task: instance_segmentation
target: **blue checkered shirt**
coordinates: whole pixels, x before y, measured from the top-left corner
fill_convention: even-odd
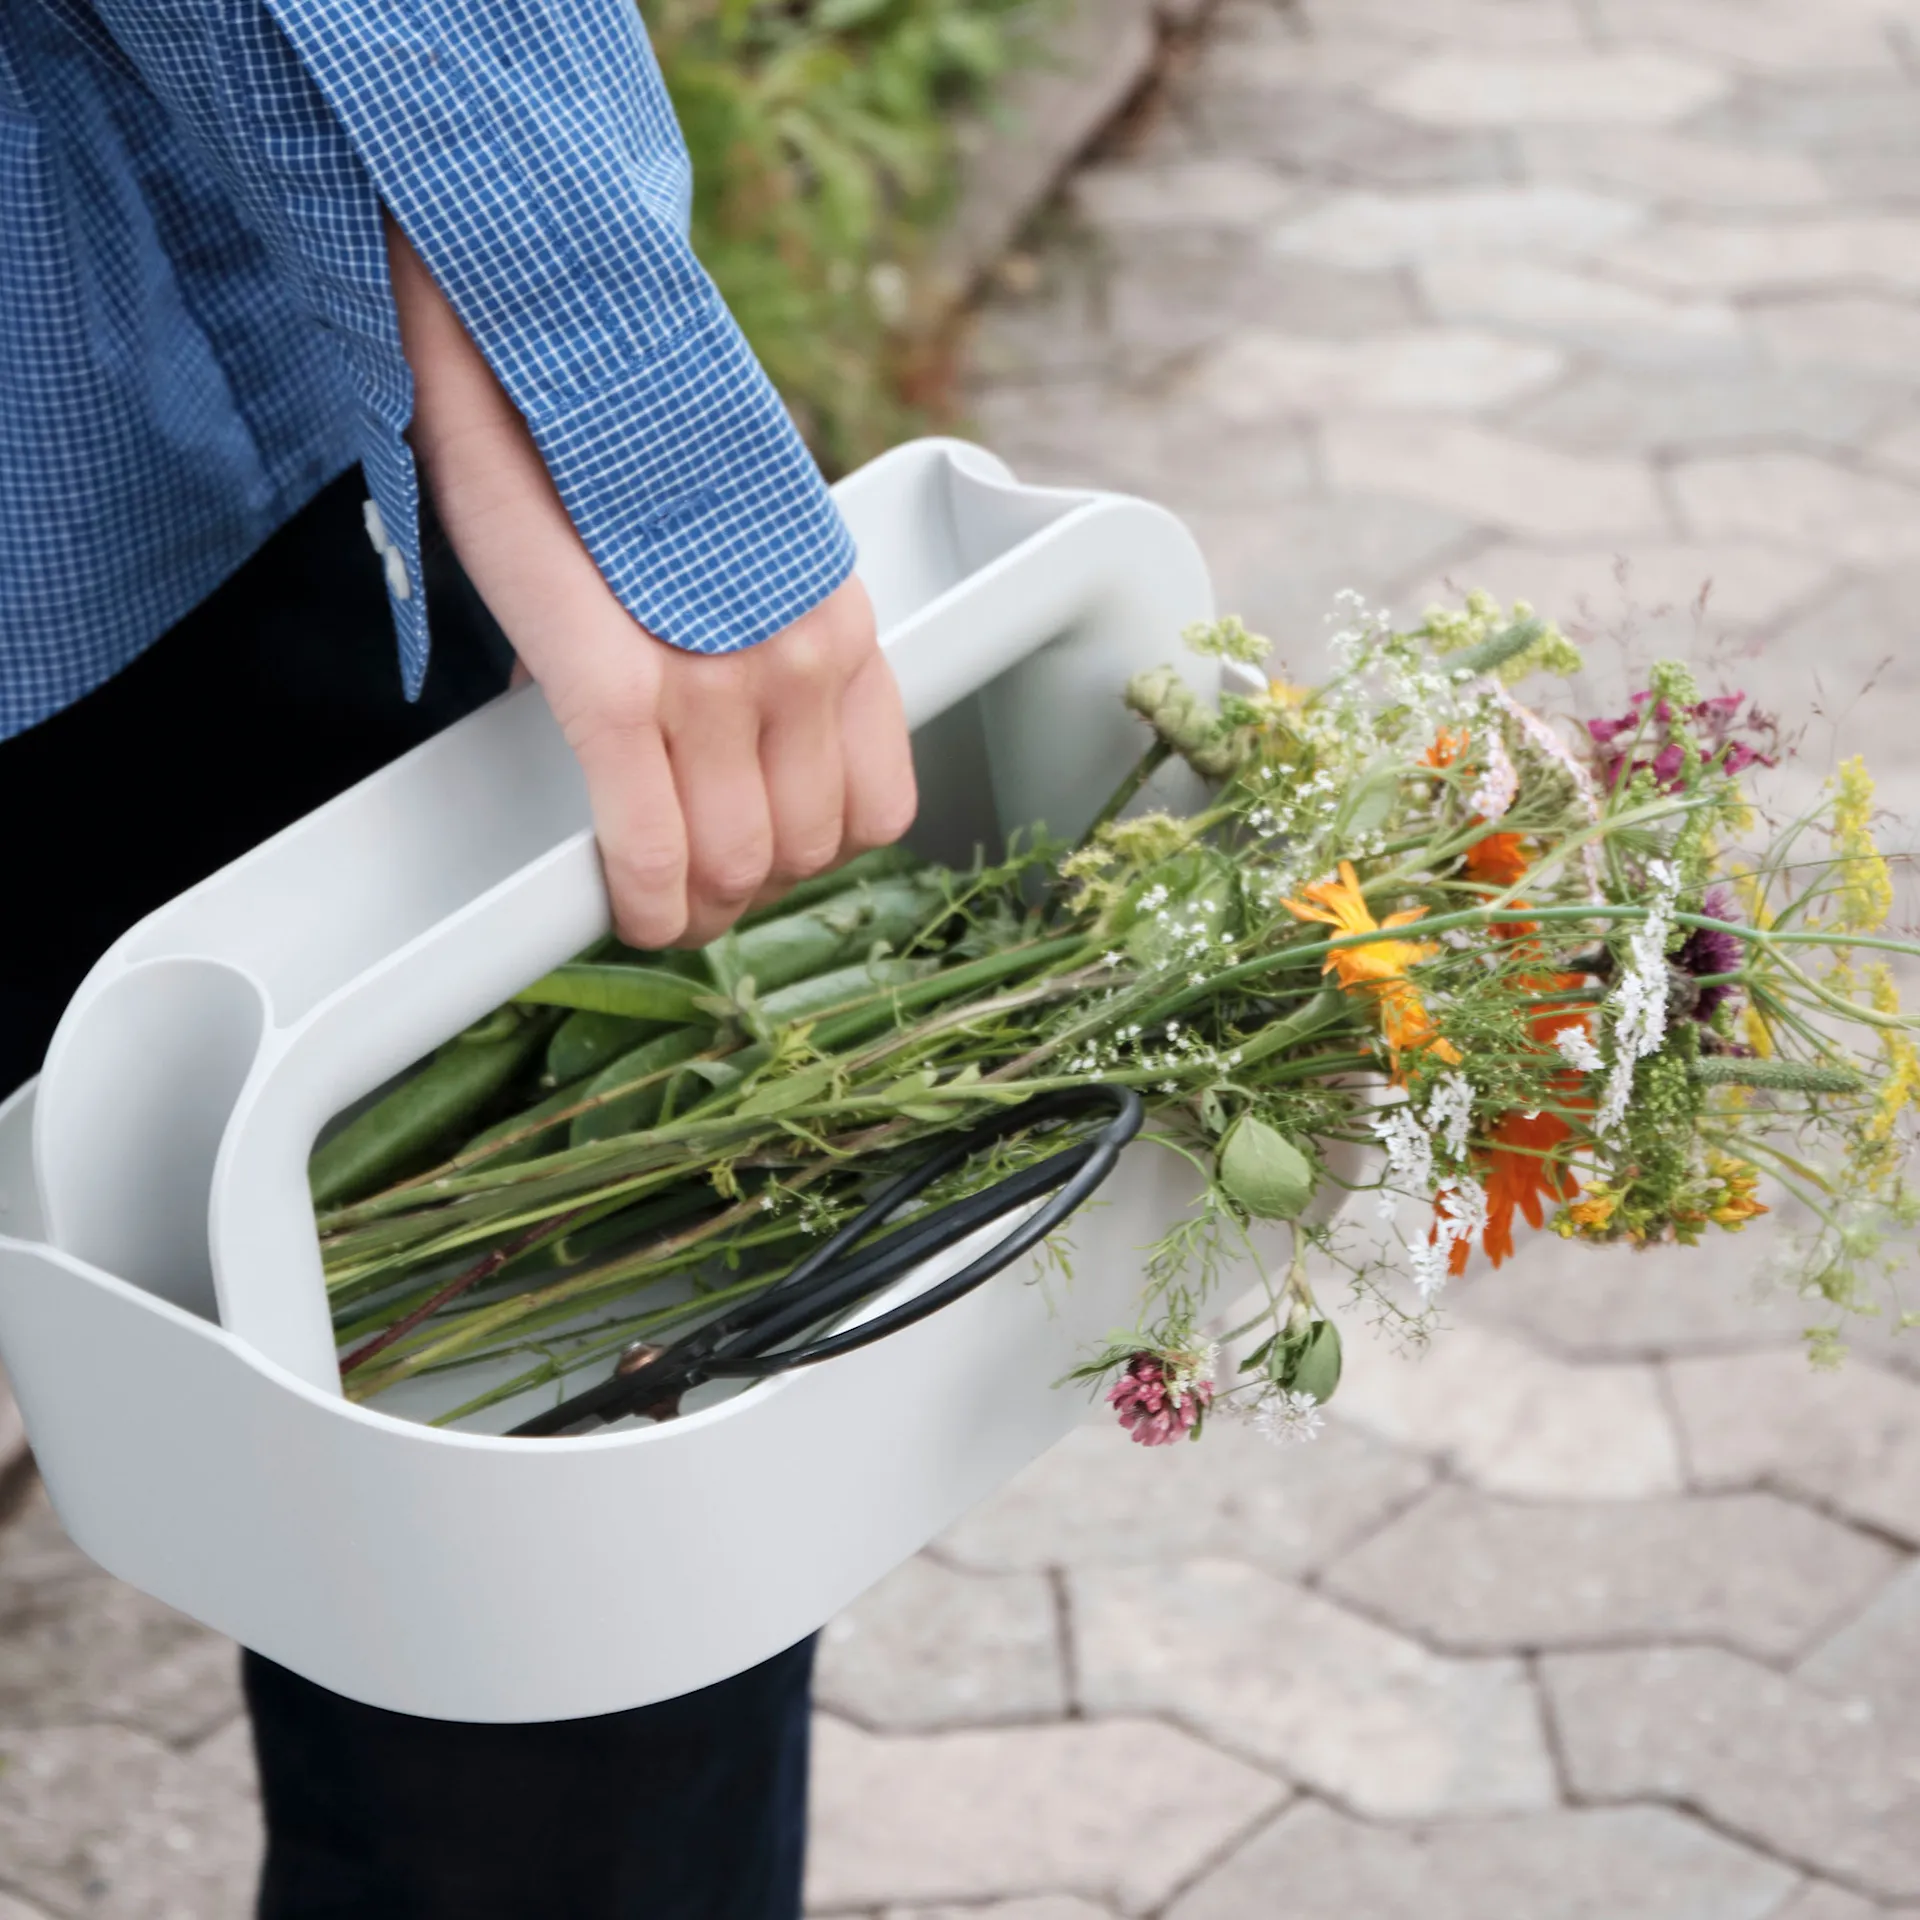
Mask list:
[[[718,653],[761,641],[821,600],[852,568],[851,545],[809,455],[687,243],[689,162],[633,0],[0,0],[0,739],[34,724],[107,678],[206,595],[326,482],[357,460],[365,471],[407,688],[417,692],[429,654],[418,554],[419,485],[404,435],[413,402],[383,250],[382,205],[399,221],[529,424],[572,518],[616,594],[643,625],[675,646]]]

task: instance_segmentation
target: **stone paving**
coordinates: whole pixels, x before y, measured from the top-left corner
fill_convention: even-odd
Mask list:
[[[816,1914],[915,1920],[1858,1920],[1920,1909],[1920,1344],[1866,1336],[1841,1374],[1813,1375],[1795,1350],[1798,1309],[1765,1289],[1769,1236],[1759,1228],[1702,1256],[1592,1257],[1549,1240],[1456,1290],[1450,1331],[1415,1362],[1354,1331],[1348,1379],[1321,1441],[1281,1453],[1232,1428],[1160,1455],[1090,1424],[828,1629],[809,1896]],[[1920,598],[1920,0],[1229,0],[1165,89],[1010,265],[971,346],[976,425],[1028,477],[1126,486],[1188,515],[1236,606],[1309,674],[1336,588],[1414,610],[1450,583],[1531,597],[1616,651],[1687,642],[1807,725],[1806,764],[1824,769],[1835,718],[1876,760],[1890,801],[1920,815],[1920,757],[1905,742],[1920,665],[1907,625]],[[30,1486],[0,1536],[0,1920],[240,1920],[257,1839],[230,1648],[89,1568]]]

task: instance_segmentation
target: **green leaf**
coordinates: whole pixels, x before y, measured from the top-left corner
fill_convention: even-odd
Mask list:
[[[1248,1112],[1235,1122],[1221,1145],[1217,1159],[1220,1184],[1234,1202],[1255,1218],[1295,1220],[1311,1199],[1318,1179],[1312,1162],[1293,1141],[1259,1117]]]
[[[831,1064],[825,1062],[792,1073],[770,1078],[752,1089],[739,1103],[737,1112],[746,1118],[778,1114],[806,1105],[826,1095],[831,1087],[834,1069]]]
[[[1342,1347],[1338,1330],[1330,1320],[1321,1320],[1314,1325],[1303,1352],[1286,1384],[1290,1390],[1306,1394],[1323,1404],[1331,1398],[1340,1380],[1342,1369]]]

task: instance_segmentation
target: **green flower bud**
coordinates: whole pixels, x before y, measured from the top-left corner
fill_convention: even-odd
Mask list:
[[[1340,1380],[1342,1369],[1342,1348],[1338,1330],[1330,1320],[1321,1320],[1315,1324],[1307,1343],[1286,1384],[1289,1390],[1310,1395],[1314,1400],[1323,1404],[1330,1399]]]
[[[1741,1085],[1780,1091],[1816,1094],[1856,1094],[1866,1086],[1862,1076],[1846,1069],[1778,1059],[1766,1060],[1710,1055],[1689,1062],[1689,1077],[1699,1085]]]
[[[1549,631],[1546,622],[1535,616],[1516,620],[1504,629],[1449,657],[1445,664],[1457,679],[1496,671],[1543,639]]]
[[[1231,1126],[1220,1147],[1217,1161],[1220,1183],[1230,1197],[1247,1212],[1255,1217],[1290,1220],[1298,1217],[1312,1196],[1318,1179],[1312,1162],[1293,1141],[1254,1114],[1245,1114]]]

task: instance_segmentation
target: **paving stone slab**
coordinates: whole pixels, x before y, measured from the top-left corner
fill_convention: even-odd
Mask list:
[[[1042,484],[1106,487],[1146,495],[1180,509],[1261,503],[1269,507],[1305,497],[1318,486],[1313,447],[1306,430],[1277,430],[1271,421],[1217,423],[1193,411],[1173,412],[1136,392],[1104,382],[1055,383],[1036,389],[1010,385],[978,394],[973,410],[973,428],[1023,479]]]
[[[1450,1660],[1256,1569],[1228,1561],[1193,1561],[1134,1568],[1077,1569],[1068,1577],[1081,1701],[1090,1714],[1154,1713],[1176,1719],[1214,1744],[1281,1770],[1299,1783],[1376,1818],[1544,1808],[1556,1799],[1553,1770],[1531,1684],[1517,1660]]]
[[[236,1653],[230,1641],[106,1574],[67,1539],[44,1492],[36,1483],[19,1515],[0,1531],[0,1728],[50,1726],[66,1722],[113,1720],[171,1742],[185,1741],[232,1717],[240,1708]]]
[[[1302,0],[1297,10],[1308,30],[1321,35],[1377,36],[1417,45],[1457,42],[1477,48],[1582,48],[1590,44],[1586,24],[1577,9],[1566,0],[1428,0],[1419,7],[1408,7],[1395,0]]]
[[[1541,1664],[1571,1790],[1584,1799],[1611,1801],[1660,1799],[1697,1807],[1718,1826],[1826,1877],[1885,1899],[1920,1899],[1920,1728],[1889,1726],[1865,1700],[1838,1700],[1732,1654],[1711,1648],[1553,1655]]]
[[[1206,227],[1096,226],[1078,219],[1063,222],[1057,239],[1036,261],[1032,284],[997,290],[975,326],[970,361],[975,383],[1049,379],[1080,381],[1105,374],[1148,379],[1238,329],[1254,326],[1309,337],[1343,338],[1407,329],[1422,317],[1405,278],[1387,271],[1357,272],[1250,248],[1244,237]],[[1196,283],[1212,289],[1204,301],[1192,297]]]
[[[1455,602],[1464,590],[1481,586],[1504,601],[1525,600],[1583,641],[1631,636],[1642,654],[1656,647],[1689,655],[1721,634],[1749,634],[1807,604],[1835,576],[1833,567],[1820,559],[1751,542],[1693,543],[1638,541],[1565,550],[1496,540],[1417,587],[1413,601]],[[1613,664],[1605,648],[1596,650],[1592,676],[1581,689],[1588,697],[1616,697],[1605,678]],[[1574,1246],[1558,1266],[1629,1264],[1616,1257],[1587,1262],[1587,1247]],[[1702,1270],[1706,1261],[1696,1250],[1690,1270]],[[1535,698],[1553,699],[1544,686]]]
[[[1607,249],[1604,262],[1614,271],[1688,293],[1752,294],[1797,288],[1830,289],[1837,285],[1892,289],[1906,294],[1920,288],[1920,217],[1897,214],[1850,214],[1825,217],[1805,216],[1774,221],[1674,220],[1646,229]]]
[[[1266,228],[1299,204],[1303,189],[1271,167],[1247,158],[1212,157],[1165,160],[1128,159],[1081,168],[1067,188],[1068,199],[1084,220],[1101,227],[1192,230],[1201,227],[1236,233]]]
[[[1727,141],[1709,141],[1662,129],[1549,127],[1522,129],[1518,141],[1524,177],[1537,182],[1573,182],[1624,191],[1662,205],[1735,209],[1809,207],[1827,202],[1832,190],[1820,168],[1802,153],[1759,151]]]
[[[1521,1503],[1492,1499],[1469,1488],[1443,1486],[1327,1568],[1320,1589],[1450,1653],[1476,1653],[1672,1642],[1712,1642],[1776,1662],[1798,1655],[1880,1592],[1903,1564],[1895,1549],[1777,1496],[1764,1494],[1610,1503]],[[1920,1603],[1914,1604],[1912,1633],[1920,1654]]]
[[[1866,450],[1868,457],[1876,463],[1891,469],[1902,477],[1920,481],[1920,421],[1911,421],[1873,440]]]
[[[1920,122],[1914,114],[1912,86],[1900,79],[1872,80],[1805,74],[1747,81],[1732,97],[1700,114],[1688,129],[1701,137],[1726,139],[1768,150],[1799,151],[1821,157],[1920,153]]]
[[[1096,298],[1102,326],[1133,367],[1160,368],[1239,329],[1257,327],[1295,336],[1342,339],[1402,331],[1420,322],[1420,311],[1405,277],[1386,271],[1364,272],[1275,255],[1241,241],[1204,233],[1134,230],[1103,240],[1106,281]],[[1191,297],[1196,282],[1215,289],[1204,301]]]
[[[1596,19],[1608,39],[1681,48],[1733,67],[1795,78],[1820,73],[1895,77],[1900,70],[1894,44],[1878,11],[1835,4],[1812,8],[1784,0],[1599,0]]]
[[[1855,1356],[1837,1370],[1818,1370],[1799,1353],[1775,1352],[1675,1361],[1667,1370],[1690,1476],[1703,1489],[1770,1484],[1831,1505],[1841,1513],[1920,1546],[1920,1386]]]
[[[1406,66],[1411,54],[1400,40],[1315,31],[1303,17],[1260,0],[1225,0],[1209,18],[1206,32],[1191,51],[1170,91],[1182,108],[1205,107],[1223,90],[1327,89],[1355,96],[1356,90]]]
[[[1330,1426],[1312,1445],[1275,1448],[1244,1427],[1215,1421],[1199,1444],[1151,1450],[1132,1445],[1120,1428],[1103,1423],[1078,1428],[1007,1487],[940,1537],[936,1550],[957,1565],[985,1572],[1031,1572],[1054,1566],[1124,1565],[1209,1556],[1233,1556],[1282,1574],[1299,1574],[1318,1566],[1414,1497],[1431,1481],[1427,1465],[1352,1429]]]
[[[1053,1589],[1043,1574],[970,1575],[920,1557],[910,1560],[831,1623],[822,1637],[815,1693],[824,1707],[869,1727],[900,1731],[1060,1717],[1068,1707]]]
[[[1559,1810],[1500,1820],[1467,1820],[1412,1828],[1363,1825],[1317,1803],[1303,1801],[1175,1903],[1167,1920],[1463,1920],[1706,1920],[1771,1920],[1792,1876],[1778,1865],[1674,1813],[1654,1808]]]
[[[1673,124],[1719,100],[1730,91],[1730,79],[1719,65],[1654,49],[1531,55],[1476,51],[1440,54],[1375,87],[1374,98],[1382,105],[1411,119],[1446,127],[1509,127],[1521,125],[1663,126]]]
[[[1657,540],[1667,531],[1667,514],[1651,471],[1635,460],[1571,454],[1463,421],[1358,415],[1329,420],[1321,441],[1329,485],[1340,493],[1395,493],[1463,514],[1493,529],[1551,540],[1572,541],[1602,537],[1624,540]],[[1920,544],[1919,520],[1913,538]]]
[[[1879,1920],[1888,1910],[1842,1889],[1826,1884],[1809,1882],[1793,1895],[1783,1907],[1768,1916],[1768,1920]]]
[[[1817,165],[1835,196],[1867,203],[1912,207],[1920,204],[1920,150],[1905,152],[1844,152],[1822,156]]]
[[[1863,1607],[1796,1667],[1796,1675],[1810,1684],[1835,1695],[1873,1700],[1878,1714],[1886,1723],[1920,1728],[1920,1559],[1913,1559]]]
[[[1297,177],[1346,186],[1397,187],[1473,186],[1510,180],[1512,169],[1507,141],[1494,131],[1420,125],[1360,98],[1316,88],[1277,89],[1268,84],[1255,88],[1226,79],[1215,86],[1183,116],[1191,137],[1207,152],[1259,158]]]
[[[0,1892],[0,1920],[52,1920],[43,1909],[34,1908],[4,1892]]]
[[[1327,619],[1339,591],[1358,590],[1371,605],[1405,605],[1409,588],[1473,542],[1472,522],[1423,502],[1376,495],[1327,501],[1304,500],[1273,508],[1211,508],[1190,518],[1212,569],[1220,605],[1234,610],[1276,641],[1275,668],[1285,666],[1294,680],[1319,679],[1327,668]]]
[[[1652,1369],[1641,1365],[1571,1366],[1491,1328],[1462,1325],[1443,1330],[1419,1357],[1397,1356],[1350,1334],[1347,1366],[1335,1404],[1339,1417],[1395,1444],[1433,1456],[1466,1481],[1488,1492],[1523,1498],[1636,1501],[1679,1493],[1683,1485],[1679,1450]]]
[[[257,1808],[217,1767],[203,1768],[141,1733],[113,1725],[0,1731],[0,1872],[28,1899],[59,1915],[98,1920],[241,1920],[251,1914],[261,1848]]]
[[[1197,408],[1218,419],[1245,423],[1364,410],[1471,412],[1521,399],[1554,383],[1567,362],[1552,346],[1513,341],[1473,328],[1427,329],[1346,340],[1305,338],[1268,328],[1241,330],[1220,341],[1172,385],[1161,404]]]
[[[1762,1225],[1699,1248],[1652,1247],[1622,1259],[1618,1249],[1595,1248],[1544,1234],[1531,1238],[1507,1266],[1470,1273],[1451,1296],[1456,1313],[1469,1321],[1502,1326],[1570,1360],[1623,1360],[1788,1347],[1798,1350],[1804,1329],[1824,1317],[1772,1276],[1776,1250]],[[1543,599],[1536,604],[1556,611],[1562,603]]]
[[[1846,559],[1870,567],[1920,558],[1920,489],[1892,480],[1859,473],[1804,453],[1781,452],[1685,461],[1673,469],[1669,480],[1683,521],[1695,538],[1777,540],[1818,557]]]
[[[1754,310],[1750,321],[1764,349],[1783,365],[1841,368],[1913,382],[1920,342],[1920,310],[1909,304],[1884,298],[1858,297],[1799,300]]]
[[[807,1886],[809,1910],[833,1912],[901,1903],[977,1902],[1017,1895],[1066,1892],[1134,1914],[1155,1908],[1231,1841],[1286,1803],[1286,1787],[1166,1725],[1134,1719],[893,1739],[874,1737],[823,1716],[816,1731]]]
[[[1647,222],[1648,210],[1632,199],[1568,187],[1531,185],[1399,193],[1357,191],[1332,194],[1316,208],[1278,224],[1269,241],[1277,251],[1355,269],[1378,269],[1463,254],[1519,254],[1537,257],[1577,257],[1595,253]]]
[[[1639,368],[1591,367],[1541,399],[1523,403],[1508,416],[1508,423],[1527,435],[1584,450],[1606,452],[1705,451],[1769,441],[1826,449],[1862,447],[1909,403],[1901,384],[1834,368],[1752,366],[1728,370],[1699,369],[1680,374]]]
[[[1741,316],[1726,302],[1708,299],[1672,298],[1590,272],[1509,259],[1487,261],[1463,257],[1428,261],[1419,269],[1419,282],[1428,307],[1439,320],[1451,323],[1476,322],[1581,349],[1636,368],[1735,368],[1753,359],[1755,350]]]

